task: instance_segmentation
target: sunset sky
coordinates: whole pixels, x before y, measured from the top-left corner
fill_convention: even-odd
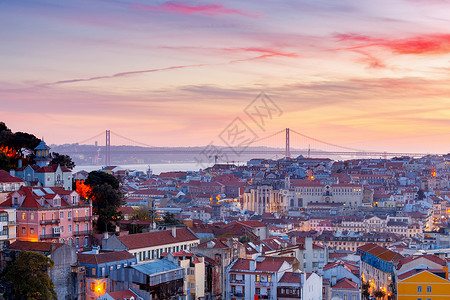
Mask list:
[[[256,1],[124,1],[105,0],[73,1],[0,1],[0,120],[13,130],[30,132],[52,144],[72,143],[82,141],[107,129],[137,141],[156,146],[186,146],[205,145],[211,142],[221,144],[219,135],[237,116],[250,123],[243,110],[263,91],[281,109],[282,114],[267,121],[257,134],[261,137],[288,127],[307,135],[336,144],[365,150],[450,153],[450,1],[443,0],[311,1],[260,0]],[[124,140],[113,139],[111,144],[125,144]]]

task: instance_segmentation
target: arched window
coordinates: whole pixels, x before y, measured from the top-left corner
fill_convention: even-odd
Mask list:
[[[293,207],[294,207],[294,201],[292,198],[290,201],[290,206]]]

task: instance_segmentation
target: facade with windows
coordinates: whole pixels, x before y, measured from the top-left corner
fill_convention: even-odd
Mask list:
[[[237,259],[227,268],[226,275],[226,288],[225,299],[244,299],[248,300],[255,299],[256,295],[260,299],[277,299],[278,282],[286,272],[292,272],[293,270],[292,265],[286,261],[275,258],[261,256],[255,259]]]
[[[85,299],[89,300],[93,300],[98,298],[107,292],[111,292],[111,283],[109,278],[112,271],[129,266],[133,265],[137,263],[136,259],[133,255],[126,251],[111,251],[113,252],[91,253],[87,254],[83,253],[78,253],[78,262],[80,266],[84,266],[86,270],[85,289],[86,292]]]
[[[185,227],[181,228],[174,228],[168,230],[154,231],[146,233],[128,235],[124,236],[117,236],[113,235],[107,238],[102,240],[102,249],[115,251],[122,250],[127,250],[136,257],[138,263],[142,263],[161,258],[164,253],[178,252],[184,250],[189,250],[200,243],[200,238],[195,235],[190,229]]]
[[[9,194],[6,201],[2,203],[0,209],[7,209],[15,208],[16,212],[17,235],[16,239],[24,241],[35,241],[58,242],[67,244],[72,247],[79,248],[85,246],[89,246],[92,229],[92,201],[87,201],[81,200],[77,192],[65,190],[59,187],[45,188],[22,187],[20,190]]]
[[[397,276],[396,281],[397,299],[400,300],[440,300],[449,299],[450,282],[446,276],[448,276],[448,272],[435,272],[431,270],[424,269],[420,270],[414,269]]]
[[[0,211],[0,249],[4,249],[10,244],[16,241],[16,232],[17,228],[16,217],[16,208],[2,208]]]
[[[379,246],[373,243],[369,243],[357,249],[357,254],[361,256],[361,278],[364,283],[367,282],[371,285],[369,289],[371,293],[377,290],[381,290],[385,291],[385,295],[384,299],[392,299],[394,290],[393,289],[393,284],[394,266],[404,257],[398,253]]]

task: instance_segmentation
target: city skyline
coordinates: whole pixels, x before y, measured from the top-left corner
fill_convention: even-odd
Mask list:
[[[443,141],[450,136],[448,128],[450,112],[448,94],[450,41],[448,1],[403,0],[370,2],[342,1],[301,1],[293,3],[285,1],[217,2],[195,1],[95,1],[54,3],[50,1],[5,1],[0,4],[1,31],[0,62],[3,71],[0,76],[1,120],[14,131],[30,132],[52,144],[74,143],[108,129],[138,141],[157,146],[201,146],[219,140],[219,135],[237,117],[245,118],[245,108],[263,91],[282,110],[282,115],[270,120],[258,134],[264,136],[288,127],[318,139],[350,147],[371,150],[446,153],[450,151]]]

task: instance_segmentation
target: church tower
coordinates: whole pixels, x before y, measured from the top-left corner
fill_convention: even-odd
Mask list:
[[[35,159],[36,163],[39,167],[48,166],[51,160],[50,149],[43,140],[42,140],[38,146],[34,149],[35,151]]]

